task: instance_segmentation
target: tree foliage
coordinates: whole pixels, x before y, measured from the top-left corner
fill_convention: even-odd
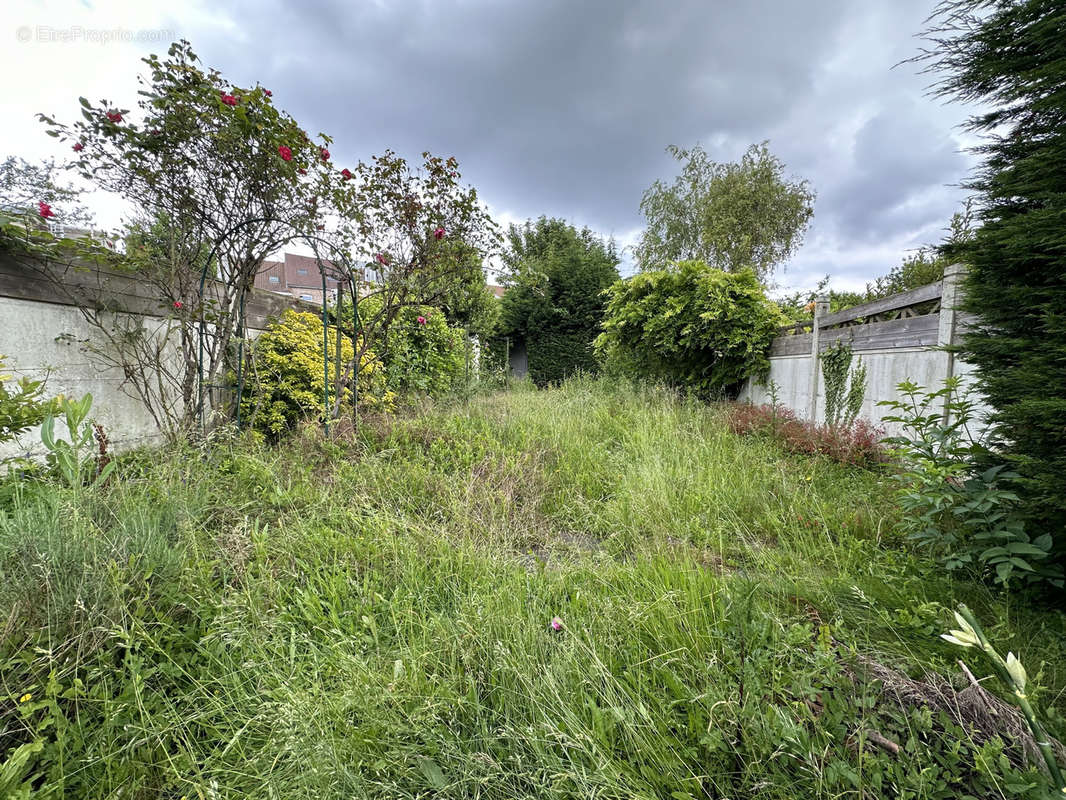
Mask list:
[[[508,289],[502,300],[502,334],[525,342],[531,379],[539,385],[559,381],[577,372],[595,373],[600,367],[592,344],[599,332],[606,301],[602,292],[618,280],[618,258],[612,241],[605,242],[586,227],[579,231],[564,220],[542,217],[535,222],[528,221],[522,226],[512,225],[507,236],[508,246],[503,256]]]
[[[207,399],[192,389],[198,385],[218,385],[234,365],[235,341],[243,335],[242,307],[263,260],[296,238],[310,236],[318,225],[318,200],[342,182],[328,158],[329,137],[322,135],[315,144],[291,116],[275,107],[271,92],[263,86],[237,87],[216,70],[203,67],[188,41],[172,43],[165,58],[154,54],[143,59],[145,73],[139,76],[140,96],[134,107],[107,99],[96,102],[80,97],[81,119],[69,124],[41,115],[50,135],[72,146],[74,168],[92,187],[120,195],[135,208],[143,251],[135,248],[124,266],[133,268],[169,302],[167,344],[138,325],[126,326],[118,336],[110,336],[109,320],[88,316],[111,350],[111,358],[128,375],[141,375],[131,385],[162,428],[175,434],[191,426]],[[215,280],[201,296],[201,277],[206,260],[199,257],[206,251],[213,255]],[[170,343],[179,343],[182,357],[172,364]]]
[[[464,378],[469,344],[460,330],[450,326],[444,313],[439,309],[425,306],[404,308],[390,329],[386,360],[388,387],[399,395],[417,393],[439,398],[457,389]]]
[[[42,218],[39,203],[46,203],[56,222],[69,226],[89,226],[93,217],[80,202],[81,193],[77,188],[62,180],[54,160],[48,160],[37,164],[28,162],[21,158],[7,157],[0,165],[0,214],[9,217],[19,217]]]
[[[637,247],[636,257],[641,270],[655,270],[681,260],[701,260],[716,268],[734,273],[750,267],[761,281],[767,281],[775,269],[800,246],[812,215],[815,195],[805,180],[785,178],[783,163],[769,151],[767,142],[750,146],[738,163],[717,163],[698,145],[690,150],[671,146],[667,151],[683,166],[672,186],[657,181],[644,193],[640,207],[647,219],[647,227]]]
[[[477,298],[465,293],[476,280],[485,285],[480,263],[497,249],[500,234],[474,188],[461,185],[458,164],[454,157],[443,158],[424,151],[421,165],[413,165],[391,150],[353,168],[351,180],[343,184],[333,196],[336,214],[323,237],[332,242],[335,251],[351,255],[344,261],[352,303],[359,305],[357,346],[358,364],[366,363],[363,351],[387,349],[390,328],[403,310],[424,305],[447,304],[458,319],[491,326],[491,322],[478,315]],[[354,360],[341,379],[346,386],[355,370]]]
[[[1020,475],[1020,488],[1036,524],[1059,535],[1066,527],[1066,224],[1066,34],[1066,6],[1056,0],[949,0],[938,7],[925,34],[929,47],[919,58],[938,79],[934,90],[946,99],[979,103],[983,109],[968,120],[968,129],[983,139],[974,149],[984,160],[967,186],[978,194],[980,226],[969,240],[947,247],[946,254],[970,264],[964,307],[980,319],[964,338],[962,357],[975,366],[979,388],[993,409],[995,446]],[[1060,552],[1066,538],[1059,536]]]
[[[731,273],[712,268],[702,261],[683,261],[665,270],[643,272],[610,287],[603,334],[597,339],[597,348],[610,358],[617,359],[637,376],[660,380],[707,397],[734,396],[745,378],[765,375],[769,368],[768,352],[773,337],[784,320],[777,306],[769,300],[752,270]]]

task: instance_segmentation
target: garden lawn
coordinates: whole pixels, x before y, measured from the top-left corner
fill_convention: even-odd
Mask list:
[[[851,798],[1042,797],[1041,779],[1010,738],[970,729],[913,699],[933,685],[926,675],[958,676],[960,655],[979,677],[989,673],[979,656],[939,640],[955,602],[967,601],[1001,650],[1018,653],[1058,727],[1066,669],[1063,617],[971,581],[951,581],[893,534],[896,516],[885,476],[821,460],[784,455],[772,442],[732,435],[720,409],[680,400],[667,392],[574,380],[557,390],[510,390],[361,426],[359,433],[330,443],[311,427],[273,447],[236,439],[125,456],[108,487],[74,492],[45,483],[7,481],[0,514],[0,796],[144,798]]]

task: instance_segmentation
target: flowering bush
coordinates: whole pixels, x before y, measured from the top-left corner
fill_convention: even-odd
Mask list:
[[[388,327],[386,346],[380,353],[386,368],[388,390],[400,395],[425,394],[434,397],[441,397],[456,389],[463,380],[466,367],[466,343],[460,330],[449,325],[441,309],[425,306],[410,306],[400,310]],[[381,301],[376,297],[369,297],[360,302],[360,318],[377,314]]]
[[[736,404],[729,407],[728,421],[733,432],[739,435],[759,435],[771,437],[790,452],[806,455],[823,455],[838,462],[867,467],[886,461],[886,455],[880,443],[883,431],[865,420],[859,419],[846,426],[821,425],[798,419],[793,411],[785,407],[768,405]]]
[[[251,346],[248,386],[241,403],[242,416],[255,429],[275,437],[308,416],[322,418],[324,413],[323,322],[316,314],[286,310],[277,323],[270,326]],[[358,402],[360,408],[377,411],[391,410],[394,395],[385,389],[385,370],[375,354],[369,351],[364,355],[360,376]],[[354,359],[354,348],[351,339],[341,334],[341,359],[344,364]],[[330,328],[328,338],[331,383],[337,340],[337,328]],[[351,389],[345,387],[341,401],[341,410],[351,412],[353,399]]]

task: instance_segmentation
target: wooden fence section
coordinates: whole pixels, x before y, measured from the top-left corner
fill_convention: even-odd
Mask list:
[[[771,380],[784,404],[808,419],[819,422],[818,411],[824,397],[819,354],[837,342],[846,341],[868,367],[867,399],[862,414],[877,423],[885,411],[876,405],[879,401],[896,398],[896,386],[906,379],[930,387],[939,387],[946,378],[959,373],[967,381],[970,367],[957,361],[947,347],[957,343],[958,330],[968,321],[957,311],[964,272],[963,265],[950,265],[941,281],[838,312],[829,313],[827,300],[823,296],[816,300],[813,320],[782,327],[770,348],[771,371],[766,386],[750,381],[742,388],[741,398],[760,403],[769,401],[768,385]]]

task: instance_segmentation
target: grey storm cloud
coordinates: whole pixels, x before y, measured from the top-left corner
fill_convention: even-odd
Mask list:
[[[621,236],[641,226],[640,197],[655,178],[671,178],[675,165],[664,152],[666,145],[704,143],[715,157],[736,159],[748,144],[766,139],[792,172],[809,180],[818,193],[815,222],[798,275],[825,271],[813,264],[819,247],[841,253],[879,241],[906,242],[944,227],[961,194],[944,186],[961,180],[969,162],[960,154],[953,128],[965,112],[942,106],[922,93],[927,80],[911,65],[892,67],[918,50],[914,37],[933,1],[901,0],[885,3],[692,0],[527,0],[399,0],[292,3],[233,0],[214,9],[233,24],[200,29],[176,18],[175,29],[191,40],[205,62],[240,83],[261,82],[274,91],[275,99],[309,129],[333,135],[335,159],[354,161],[389,148],[411,157],[425,150],[458,157],[465,176],[494,208],[516,217],[561,216]],[[850,278],[870,277],[862,265]]]

